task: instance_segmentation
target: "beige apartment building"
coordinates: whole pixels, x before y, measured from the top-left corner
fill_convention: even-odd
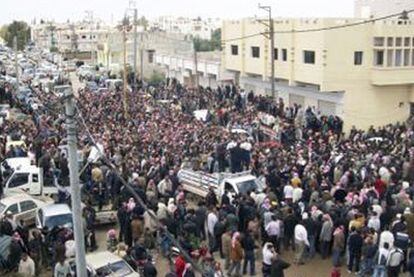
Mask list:
[[[343,28],[336,27],[361,21],[357,19],[341,19],[325,18],[323,19],[274,19],[275,41],[275,78],[276,96],[284,99],[285,103],[296,103],[306,106],[313,106],[323,114],[339,115],[345,122],[345,131],[353,126],[366,129],[371,125],[378,126],[406,120],[414,109],[414,21],[398,19],[374,22]],[[222,55],[222,65],[225,70],[232,73],[237,83],[248,91],[253,90],[257,93],[270,95],[271,52],[269,39],[262,35],[250,36],[266,31],[264,25],[253,19],[245,19],[237,21],[224,21],[222,31],[223,48]],[[320,31],[303,32],[311,29]]]

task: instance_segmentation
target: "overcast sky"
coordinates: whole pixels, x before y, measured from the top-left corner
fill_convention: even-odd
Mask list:
[[[140,0],[136,1],[139,14],[151,18],[162,15],[174,15],[231,18],[235,18],[258,15],[264,15],[261,11],[257,9],[258,3],[272,5],[274,16],[295,17],[316,17],[320,16],[337,17],[349,17],[353,16],[353,0],[263,0],[259,1],[253,0]],[[116,21],[120,20],[125,12],[125,8],[128,7],[129,0],[0,0],[0,24],[8,23],[15,19],[23,20],[31,22],[35,18],[52,18],[58,21],[65,21],[68,19],[79,19],[85,17],[85,10],[94,10],[94,15],[107,21],[113,20]]]

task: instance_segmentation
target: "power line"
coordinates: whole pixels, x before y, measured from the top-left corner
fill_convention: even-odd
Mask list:
[[[402,14],[402,12],[398,12],[400,13],[396,13],[376,18],[369,19],[357,22],[333,26],[317,28],[307,29],[303,29],[295,30],[295,29],[283,31],[274,31],[273,34],[280,34],[301,33],[316,32],[323,31],[327,31],[339,29],[352,27],[371,23],[378,21],[384,20],[398,16]],[[271,32],[261,32],[259,33],[249,34],[249,35],[233,38],[220,41],[223,43],[240,40],[263,35],[267,35]],[[414,12],[414,9],[409,9],[411,10],[403,11],[403,13],[408,14]]]
[[[287,31],[278,31],[274,32],[275,34],[296,33],[302,33],[313,32],[326,31],[345,28],[368,24],[369,23],[373,23],[377,21],[385,20],[391,18],[401,15],[403,13],[399,12],[401,13],[396,13],[389,15],[381,17],[364,20],[359,22],[355,22],[346,24],[327,27],[316,28],[310,29],[295,30]],[[414,9],[410,9],[412,10],[404,11],[408,14],[412,12],[414,12]]]

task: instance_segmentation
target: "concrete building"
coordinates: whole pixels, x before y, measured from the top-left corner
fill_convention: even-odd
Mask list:
[[[37,24],[31,26],[32,38],[36,45],[45,49],[50,49],[55,46],[59,52],[92,52],[96,55],[96,50],[98,42],[104,40],[108,35],[111,29],[111,28],[100,21],[95,21],[91,22],[83,21],[82,22],[66,23],[44,22]]]
[[[193,52],[192,47],[192,42],[184,39],[184,35],[178,34],[167,34],[163,32],[144,32],[143,27],[138,27],[137,38],[137,71],[140,76],[141,74],[141,59],[144,78],[150,78],[154,71],[163,71],[163,69],[156,64],[155,59],[156,55],[164,54],[175,55],[185,55]],[[111,70],[116,72],[122,69],[124,61],[124,55],[123,34],[117,30],[113,30],[107,37],[98,44],[98,48],[97,55],[98,63]],[[134,63],[134,36],[133,32],[128,32],[127,36],[126,46],[127,64],[132,67]]]
[[[217,29],[221,27],[221,19],[217,18],[208,18],[204,19],[199,17],[197,18],[180,17],[168,16],[162,16],[150,21],[149,25],[150,29],[160,30],[168,33],[188,35],[199,38],[204,39],[211,39],[212,32]]]
[[[246,19],[238,21],[224,21],[222,29],[222,37],[224,44],[222,55],[222,67],[232,73],[235,81],[248,90],[253,90],[257,93],[270,95],[271,51],[275,51],[275,75],[276,97],[282,97],[286,103],[296,103],[306,106],[315,106],[322,114],[333,114],[341,116],[345,122],[345,131],[353,125],[366,129],[371,125],[378,126],[405,120],[414,110],[414,21],[389,20],[349,27],[309,32],[299,32],[303,30],[326,28],[359,22],[355,19],[328,19],[274,19],[275,41],[275,49],[270,49],[270,41],[260,33],[265,31],[262,24],[253,19]],[[237,38],[251,36],[242,40]]]
[[[198,80],[200,86],[207,87],[216,88],[222,76],[221,69],[221,64],[220,60],[221,56],[221,52],[197,52],[197,67],[196,65],[193,52],[185,54],[187,55],[170,53],[161,53],[155,52],[155,61],[159,68],[158,70],[162,71],[166,77],[175,78],[184,85],[191,86],[196,86],[196,72],[198,72]]]
[[[401,12],[404,10],[414,9],[414,0],[355,0],[354,11],[354,16],[358,18],[380,17]]]

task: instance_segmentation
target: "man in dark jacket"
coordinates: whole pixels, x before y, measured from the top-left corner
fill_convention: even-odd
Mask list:
[[[279,256],[280,255],[276,255],[276,256],[272,262],[271,269],[271,273],[270,277],[284,277],[284,270],[291,266],[290,265],[290,264],[282,260]]]
[[[288,210],[288,214],[285,218],[283,222],[284,224],[284,231],[285,245],[285,249],[288,250],[290,245],[291,245],[293,250],[295,249],[294,236],[294,231],[295,227],[298,223],[298,219],[297,218],[294,214],[292,209],[291,208]]]
[[[128,223],[128,216],[126,206],[124,203],[120,203],[120,206],[117,212],[117,216],[120,228],[119,235],[119,241],[122,242],[125,236],[126,231]]]
[[[351,273],[355,263],[355,268],[357,273],[359,270],[359,266],[360,262],[363,243],[363,239],[359,231],[356,230],[354,226],[351,229],[351,233],[348,239],[348,247],[349,255],[348,268],[348,272]]]
[[[205,205],[204,201],[200,201],[198,204],[198,207],[195,211],[195,222],[197,226],[198,234],[199,237],[203,240],[205,240],[206,236],[205,231],[205,223],[207,216],[207,208]]]
[[[206,196],[206,203],[208,207],[214,206],[215,207],[217,206],[218,202],[217,197],[214,191],[214,188],[210,186],[208,194]]]
[[[303,217],[303,224],[307,231],[308,235],[308,240],[310,245],[308,251],[308,256],[310,259],[314,257],[316,250],[315,251],[316,232],[316,225],[311,216],[310,218],[306,212],[302,217]]]
[[[247,264],[250,263],[250,276],[254,276],[255,274],[255,251],[254,253],[255,248],[255,244],[254,239],[250,231],[248,231],[242,240],[242,245],[244,252],[243,274],[244,275],[246,275],[247,271]]]

